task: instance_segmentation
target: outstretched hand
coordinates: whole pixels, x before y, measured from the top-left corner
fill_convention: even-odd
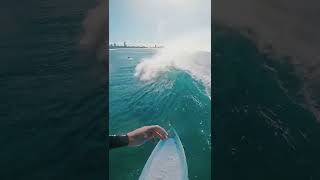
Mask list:
[[[157,125],[152,125],[154,126],[145,126],[137,129],[128,133],[127,135],[129,139],[129,146],[137,146],[141,145],[150,140],[154,138],[159,138],[163,140],[164,139],[168,138],[168,133],[161,127]]]

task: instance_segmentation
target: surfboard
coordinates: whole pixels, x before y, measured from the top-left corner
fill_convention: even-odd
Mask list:
[[[139,180],[188,180],[188,170],[185,153],[182,144],[178,135],[174,129],[172,129],[168,132],[170,132],[169,138],[165,140],[160,140],[152,152],[145,165],[139,178]]]

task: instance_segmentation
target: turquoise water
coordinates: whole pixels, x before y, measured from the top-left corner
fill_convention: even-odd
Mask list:
[[[143,72],[145,76],[150,75],[152,78],[148,81],[142,80],[137,74],[137,65],[141,65],[145,58],[152,58],[157,53],[155,49],[118,49],[109,51],[109,130],[111,134],[122,134],[145,125],[157,124],[167,129],[174,127],[178,133],[185,150],[189,171],[189,179],[211,179],[211,106],[210,93],[208,93],[208,87],[206,87],[195,71],[192,73],[175,67],[182,67],[179,65],[162,67],[163,63],[144,66]],[[138,179],[143,168],[157,141],[151,141],[140,147],[126,147],[109,151],[109,178],[113,180],[131,180]],[[211,61],[209,58],[204,61]],[[182,61],[182,65],[186,61]]]

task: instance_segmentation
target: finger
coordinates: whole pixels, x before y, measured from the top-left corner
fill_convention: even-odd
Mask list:
[[[162,140],[165,139],[166,139],[166,138],[165,134],[164,134],[160,132],[156,129],[154,131],[158,134],[160,135]]]
[[[153,130],[154,133],[156,137],[161,138],[159,139],[164,139],[165,137],[161,134],[155,130]]]
[[[165,130],[159,126],[158,127],[157,125],[152,127],[153,129],[153,131],[157,132],[157,135],[158,133],[161,137],[161,139],[166,139],[168,136]]]
[[[157,125],[153,127],[155,128],[155,130],[166,138],[168,138],[168,133],[161,127]]]

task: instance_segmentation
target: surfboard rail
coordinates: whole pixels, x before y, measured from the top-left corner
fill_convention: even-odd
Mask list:
[[[188,180],[188,170],[186,158],[184,150],[180,139],[176,131],[173,128],[169,130],[169,138],[165,140],[160,140],[152,152],[147,161],[145,165],[139,178],[139,180]]]

